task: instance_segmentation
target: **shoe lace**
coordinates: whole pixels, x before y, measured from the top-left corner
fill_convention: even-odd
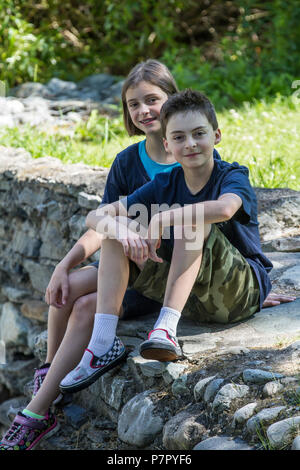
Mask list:
[[[22,429],[22,425],[15,423],[13,423],[10,428],[7,432],[5,436],[5,439],[8,440],[13,440],[14,438],[18,438],[21,430]]]

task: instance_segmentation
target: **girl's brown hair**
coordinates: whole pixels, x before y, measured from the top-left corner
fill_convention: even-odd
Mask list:
[[[167,67],[159,61],[152,59],[148,59],[147,61],[137,64],[130,72],[122,87],[122,100],[124,124],[129,136],[140,135],[144,134],[144,132],[137,128],[132,121],[128,109],[126,99],[126,93],[128,88],[137,86],[141,81],[145,81],[157,86],[169,96],[179,91],[178,90],[175,80]]]

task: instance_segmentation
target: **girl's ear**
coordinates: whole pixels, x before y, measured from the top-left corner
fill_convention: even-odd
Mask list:
[[[218,128],[215,132],[215,145],[219,143],[221,140],[221,130]]]
[[[164,146],[166,152],[168,152],[168,143],[166,139],[167,138],[163,138],[163,142]]]

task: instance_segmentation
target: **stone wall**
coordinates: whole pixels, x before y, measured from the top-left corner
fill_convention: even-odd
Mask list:
[[[86,230],[85,219],[88,212],[97,207],[102,197],[108,170],[79,164],[64,165],[57,159],[50,157],[34,159],[23,149],[17,149],[0,147],[0,285],[0,339],[6,346],[7,367],[0,366],[0,404],[15,397],[24,396],[24,386],[32,377],[32,369],[45,358],[47,334],[47,306],[44,301],[45,290],[55,266]],[[141,447],[149,445],[162,430],[163,422],[156,414],[152,393],[172,386],[173,396],[185,396],[187,386],[181,376],[186,379],[189,362],[181,364],[162,364],[155,361],[145,361],[138,354],[138,345],[145,336],[152,323],[152,319],[135,325],[123,323],[121,333],[132,353],[125,364],[109,373],[86,391],[78,395],[77,402],[91,412],[104,416],[119,426],[118,434],[124,442]],[[298,192],[290,190],[274,190],[256,189],[258,204],[261,235],[265,251],[299,252],[300,197]],[[125,404],[137,400],[137,407],[141,406],[141,412],[150,414],[144,439],[140,429],[140,442],[135,442],[138,432],[130,427],[131,438],[125,422],[131,419]],[[165,411],[169,418],[176,415],[175,409],[166,407]],[[164,441],[165,448],[174,448],[174,443],[169,445],[165,436]],[[97,252],[86,263],[97,260]],[[162,406],[164,402],[164,391],[159,399]],[[0,422],[7,423],[0,412]],[[179,411],[184,402],[176,404]],[[197,371],[196,379],[202,378]],[[195,444],[188,442],[187,448]]]
[[[34,159],[22,149],[12,149],[0,147],[0,243],[1,249],[0,268],[0,278],[1,286],[0,301],[2,313],[0,317],[1,339],[5,341],[8,352],[11,346],[20,353],[31,354],[33,339],[30,334],[46,327],[47,307],[43,300],[46,288],[55,266],[65,255],[78,239],[86,231],[85,218],[87,213],[98,206],[103,194],[107,173],[107,169],[93,168],[81,164],[63,165],[58,159],[50,157]],[[96,252],[86,263],[97,260]]]

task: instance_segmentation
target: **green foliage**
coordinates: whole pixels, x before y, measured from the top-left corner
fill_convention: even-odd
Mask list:
[[[273,101],[267,102],[262,100],[218,113],[219,124],[222,131],[222,140],[217,149],[224,160],[231,162],[236,161],[248,167],[250,171],[250,180],[253,186],[264,187],[287,187],[300,191],[300,168],[298,162],[300,151],[300,143],[296,136],[300,125],[300,116],[297,106],[291,98],[285,98],[279,95]],[[63,135],[59,127],[53,135],[28,126],[11,129],[0,128],[1,144],[5,146],[23,147],[27,150],[36,158],[47,155],[59,158],[66,163],[73,163],[82,162],[89,165],[109,167],[117,153],[129,145],[142,139],[144,137],[129,138],[124,128],[121,116],[111,119],[99,115],[94,111],[87,122],[77,124],[73,133],[69,135]]]
[[[155,0],[104,0],[100,2],[93,0],[64,0],[42,0],[38,3],[31,0],[0,0],[0,79],[13,86],[22,82],[36,80],[44,83],[54,76],[68,80],[78,80],[92,73],[107,72],[124,76],[135,63],[150,57],[161,59],[170,67],[181,88],[189,86],[204,90],[220,108],[236,105],[248,100],[291,94],[291,83],[300,76],[300,36],[298,32],[300,16],[300,5],[298,0],[260,0],[241,0],[224,2],[220,0],[166,0],[162,3]]]

